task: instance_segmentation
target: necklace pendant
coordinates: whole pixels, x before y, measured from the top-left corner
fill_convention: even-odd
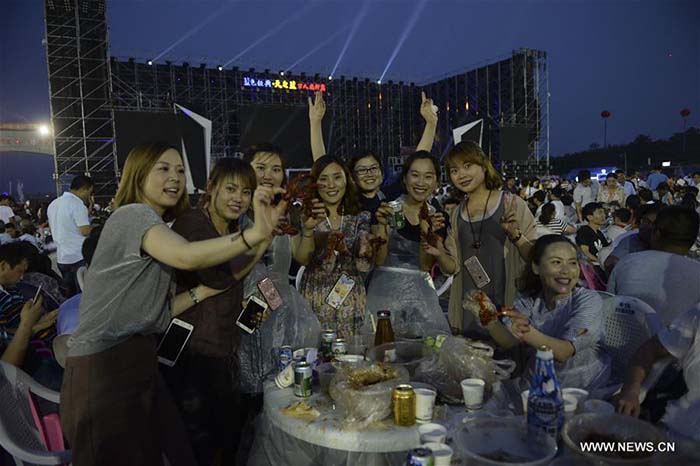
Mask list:
[[[479,250],[481,246],[481,242],[479,241],[475,241],[473,244],[473,248],[477,250]]]

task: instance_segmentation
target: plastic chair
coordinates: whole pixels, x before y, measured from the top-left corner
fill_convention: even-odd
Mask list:
[[[638,348],[661,330],[663,326],[654,309],[644,302],[634,297],[617,296],[604,292],[598,292],[603,299],[602,313],[604,320],[604,331],[603,348],[611,357],[612,361],[610,385],[603,390],[609,397],[621,388],[624,376]],[[671,360],[665,360],[656,363],[644,382],[640,396],[640,402],[644,400],[648,391],[654,386]]]
[[[57,404],[60,402],[60,394],[42,386],[21,370],[7,363],[0,361],[0,446],[12,456],[17,466],[42,465],[54,465],[69,464],[71,460],[71,450],[51,451],[47,447],[45,441],[50,445],[56,440],[56,432],[42,432],[35,422],[36,417],[32,411],[32,402],[29,397],[34,395]]]
[[[81,291],[85,290],[84,289],[85,277],[87,271],[87,267],[85,266],[80,266],[76,272],[76,274],[78,285]]]

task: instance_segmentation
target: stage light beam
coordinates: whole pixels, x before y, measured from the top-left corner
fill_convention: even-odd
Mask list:
[[[350,43],[354,37],[358,30],[360,25],[366,16],[369,8],[369,0],[366,0],[363,4],[360,10],[354,20],[347,38],[341,51],[331,72],[331,75],[335,75],[339,65],[343,58],[348,48]]]
[[[153,61],[152,60],[148,60],[147,63],[148,66],[152,66],[153,65]]]
[[[421,0],[416,7],[408,21],[408,22],[402,33],[396,46],[390,57],[386,66],[379,79],[383,80],[403,45],[406,40],[412,31],[421,14],[427,3],[427,0]]]
[[[223,11],[231,7],[232,3],[223,3],[225,4],[210,15],[197,25],[191,29],[187,32],[180,38],[152,59],[154,62],[160,58],[199,31],[205,26],[221,15]]]
[[[261,36],[239,53],[224,64],[224,66],[228,66],[255,47],[280,31],[286,26],[302,17],[307,12],[316,4],[312,3],[297,11],[297,13],[289,17],[285,20],[281,22],[275,27]]]
[[[286,68],[286,72],[289,73],[291,69],[298,65],[307,58],[325,46],[333,40],[338,36],[350,28],[350,25],[346,25],[346,26],[340,29],[333,34],[328,37],[323,41],[319,43],[300,58],[295,62]]]
[[[50,134],[50,130],[48,126],[49,125],[44,124],[40,124],[37,129],[38,133],[42,136],[47,136]]]

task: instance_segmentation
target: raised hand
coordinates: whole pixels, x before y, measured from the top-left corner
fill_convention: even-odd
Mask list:
[[[311,122],[317,123],[321,122],[325,114],[326,110],[326,106],[325,102],[323,98],[322,92],[316,90],[315,95],[313,102],[311,97],[308,98],[309,110],[309,118]]]
[[[386,202],[382,202],[379,207],[375,213],[375,217],[377,220],[378,224],[383,225],[388,225],[390,219],[394,214],[393,208]]]
[[[304,215],[303,218],[303,226],[305,231],[311,231],[319,224],[327,218],[327,212],[323,202],[316,198],[315,197],[312,201],[311,215],[308,216]]]
[[[431,244],[424,240],[421,241],[421,246],[424,252],[431,256],[438,257],[445,253],[444,242],[441,237],[438,236],[437,243],[436,247],[431,245]]]
[[[25,303],[20,313],[20,325],[24,325],[28,327],[34,327],[37,322],[42,316],[43,309],[42,307],[43,303],[43,299],[41,295],[35,300],[30,300]]]
[[[255,191],[253,197],[253,207],[255,215],[255,222],[253,228],[260,236],[263,239],[268,238],[277,226],[280,220],[285,214],[287,203],[284,199],[276,205],[272,205],[275,194],[284,194],[285,190],[281,188],[272,188],[264,186],[258,186]]]
[[[627,389],[623,388],[621,392],[613,398],[613,402],[616,402],[617,406],[617,412],[629,416],[638,417],[640,413],[639,391],[632,389]]]
[[[437,124],[438,116],[432,99],[428,99],[424,91],[421,91],[421,100],[420,113],[426,122],[426,123],[430,123]]]

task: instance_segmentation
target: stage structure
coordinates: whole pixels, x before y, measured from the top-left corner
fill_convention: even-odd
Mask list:
[[[105,0],[45,0],[47,33],[46,40],[54,133],[56,137],[56,169],[57,191],[61,191],[72,174],[87,173],[100,181],[101,195],[115,192],[119,173],[115,146],[114,111],[172,113],[175,105],[182,105],[212,121],[211,158],[240,155],[249,122],[243,121],[252,106],[278,111],[286,109],[298,119],[304,120],[306,130],[294,137],[308,141],[307,98],[317,90],[323,91],[327,104],[325,139],[328,152],[346,157],[358,148],[371,148],[381,155],[390,173],[398,169],[404,157],[419,141],[424,123],[419,113],[421,89],[434,100],[439,109],[439,125],[433,152],[442,157],[453,144],[451,129],[483,119],[483,149],[497,162],[516,158],[499,152],[503,143],[500,128],[526,130],[527,159],[536,162],[549,157],[548,90],[546,52],[522,48],[484,65],[418,84],[399,81],[378,82],[367,78],[336,76],[331,81],[327,75],[311,73],[280,74],[266,70],[227,68],[207,63],[153,63],[145,59],[108,57]],[[302,168],[311,164],[309,155],[301,160],[291,160],[290,166]],[[271,138],[281,131],[271,127]]]

